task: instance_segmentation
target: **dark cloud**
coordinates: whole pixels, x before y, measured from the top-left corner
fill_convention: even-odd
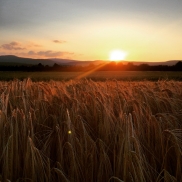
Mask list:
[[[8,44],[2,44],[1,47],[2,48],[6,50],[24,50],[27,48],[22,47],[20,43],[14,41]]]
[[[59,43],[62,44],[67,42],[63,40],[62,40],[53,40],[54,43]]]

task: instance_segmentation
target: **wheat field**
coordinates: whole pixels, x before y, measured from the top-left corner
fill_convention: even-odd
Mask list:
[[[146,81],[140,81],[126,82],[113,80],[113,81],[96,82],[91,80],[51,81],[47,82],[33,82],[29,79],[24,80],[0,81],[0,182],[56,182],[133,182],[178,182],[182,180],[182,82],[174,81],[158,81],[154,82]]]

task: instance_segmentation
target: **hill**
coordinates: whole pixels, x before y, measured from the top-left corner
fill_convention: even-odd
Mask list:
[[[12,55],[6,55],[4,56],[0,56],[0,65],[14,65],[12,66],[17,65],[35,65],[40,63],[44,65],[48,65],[51,66],[55,63],[51,60],[47,59],[37,59],[25,58],[19,57]]]
[[[98,60],[94,61],[82,61],[78,60],[64,59],[53,59],[55,58],[47,59],[37,59],[27,58],[19,57],[12,55],[2,55],[4,56],[0,56],[0,65],[8,65],[6,66],[14,65],[12,66],[18,65],[16,66],[23,65],[36,65],[40,63],[44,65],[46,65],[53,66],[55,63],[61,65],[72,65],[85,66],[89,66],[87,65],[92,64],[96,65],[100,64],[105,61]]]
[[[0,56],[0,65],[8,65],[6,66],[14,65],[12,66],[18,65],[16,66],[25,65],[36,65],[40,63],[43,65],[46,65],[53,66],[55,63],[61,65],[72,65],[83,66],[87,66],[91,64],[98,65],[103,63],[107,63],[111,62],[107,60],[103,60],[85,61],[76,60],[66,59],[56,59],[52,58],[48,59],[36,59],[19,57],[12,55],[2,55],[4,56]],[[151,66],[158,65],[166,65],[171,66],[182,60],[169,60],[171,61],[161,62],[145,62],[127,61],[122,61],[123,64],[133,63],[135,65],[147,64]]]

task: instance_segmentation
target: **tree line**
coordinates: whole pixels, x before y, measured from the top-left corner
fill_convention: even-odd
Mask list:
[[[172,66],[166,65],[151,65],[153,66],[146,64],[135,65],[132,63],[123,64],[122,62],[116,62],[104,63],[99,65],[89,64],[88,66],[68,65],[59,65],[55,63],[53,66],[44,65],[40,63],[36,65],[25,65],[17,66],[19,65],[14,66],[0,65],[0,71],[15,71],[34,72],[50,72],[54,71],[71,72],[81,72],[93,70],[93,69],[99,71],[182,71],[182,62],[180,61],[173,65]]]

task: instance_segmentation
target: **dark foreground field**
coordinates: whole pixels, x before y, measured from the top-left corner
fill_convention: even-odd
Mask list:
[[[154,71],[156,72],[148,71],[97,71],[95,72],[0,72],[0,80],[4,80],[9,81],[9,80],[18,79],[22,80],[26,78],[31,78],[31,80],[36,81],[41,81],[58,80],[56,81],[75,79],[85,78],[90,79],[97,81],[104,81],[110,79],[114,79],[126,81],[151,80],[149,81],[168,80],[178,80],[182,81],[182,72],[162,72]]]

